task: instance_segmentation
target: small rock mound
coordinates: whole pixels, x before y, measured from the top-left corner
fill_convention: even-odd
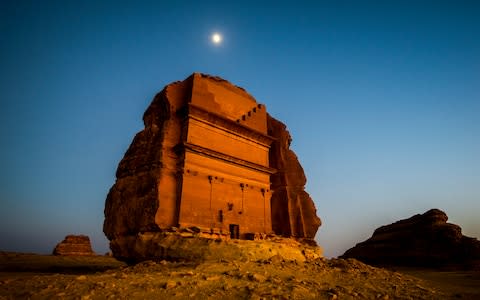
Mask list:
[[[91,256],[96,254],[92,250],[89,237],[85,235],[67,235],[63,241],[56,245],[53,251],[53,255],[68,256]]]
[[[442,210],[432,209],[421,215],[419,214],[376,229],[371,238],[346,251],[342,258],[355,258],[366,263],[377,265],[410,266],[426,267],[477,268],[480,259],[480,240],[462,235],[461,229],[458,225],[447,223],[448,217]]]

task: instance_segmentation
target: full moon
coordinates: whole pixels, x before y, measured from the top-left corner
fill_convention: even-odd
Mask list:
[[[211,39],[214,44],[219,45],[222,41],[222,36],[218,33],[214,33],[213,35],[212,33]]]

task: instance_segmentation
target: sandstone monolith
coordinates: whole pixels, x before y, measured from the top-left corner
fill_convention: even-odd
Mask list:
[[[304,188],[306,180],[303,170],[296,156],[289,147],[291,138],[285,125],[268,114],[265,107],[244,90],[218,77],[195,73],[183,81],[170,84],[157,94],[143,116],[145,128],[136,135],[117,169],[115,183],[110,190],[105,205],[104,231],[108,239],[114,256],[126,260],[133,258],[139,260],[164,255],[159,233],[169,232],[182,235],[226,240],[231,239],[246,239],[263,240],[275,234],[312,242],[321,223],[312,200]],[[157,245],[158,250],[152,252],[151,245]],[[142,245],[150,245],[146,252]]]

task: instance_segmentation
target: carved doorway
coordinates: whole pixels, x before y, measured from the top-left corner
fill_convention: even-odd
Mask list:
[[[239,231],[239,225],[234,224],[230,224],[229,226],[230,234],[230,238],[233,239],[238,239],[240,238]]]

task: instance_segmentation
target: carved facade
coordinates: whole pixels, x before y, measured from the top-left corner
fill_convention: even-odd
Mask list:
[[[183,227],[196,226],[227,232],[233,237],[244,237],[245,233],[267,233],[272,231],[270,211],[270,175],[276,171],[269,167],[269,150],[273,139],[267,135],[267,114],[264,106],[258,103],[246,93],[239,93],[229,86],[203,77],[199,74],[195,74],[192,79],[192,91],[191,100],[180,108],[179,124],[182,128],[181,141],[172,149],[179,158],[180,166],[178,174],[172,174],[172,183],[179,179],[181,186],[177,198],[171,201],[177,205],[178,220],[173,219],[163,225],[179,225]],[[167,220],[172,211],[166,209],[157,221]]]

